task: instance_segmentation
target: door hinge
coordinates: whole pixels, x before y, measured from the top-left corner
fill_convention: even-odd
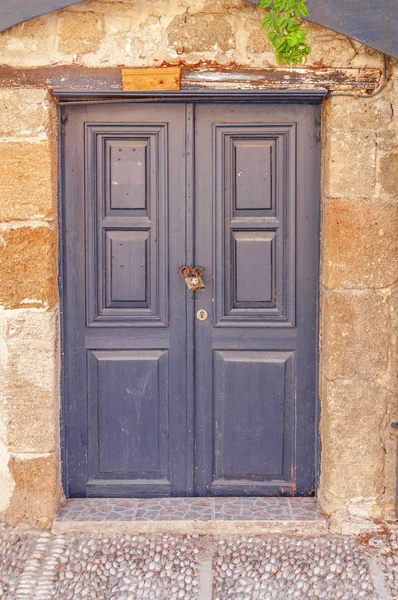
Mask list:
[[[62,124],[65,124],[68,120],[68,114],[67,112],[63,112],[61,116],[61,120]]]

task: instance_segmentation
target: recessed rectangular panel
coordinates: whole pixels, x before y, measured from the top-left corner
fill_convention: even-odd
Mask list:
[[[167,326],[168,298],[168,147],[167,124],[135,123],[86,124],[86,188],[85,201],[86,225],[87,327],[157,326]]]
[[[248,138],[233,140],[235,155],[235,210],[239,212],[242,211],[264,211],[272,209],[272,148],[275,144],[274,140],[269,140],[246,137]]]
[[[116,351],[95,351],[89,353],[89,409],[96,431],[90,434],[90,444],[91,450],[96,459],[92,461],[91,477],[123,477],[129,480],[151,478],[165,478],[168,473],[168,411],[167,392],[168,386],[167,363],[167,351],[136,350]]]
[[[104,272],[106,279],[106,308],[116,307],[114,306],[136,308],[148,307],[148,274],[149,269],[148,258],[149,231],[106,230],[105,234],[106,244],[106,268]]]
[[[293,368],[293,352],[257,351],[214,351],[214,427],[215,445],[214,462],[215,484],[219,479],[238,482],[243,480],[262,481],[289,479],[291,474],[286,471],[286,465],[291,464],[292,452],[292,436],[294,419]]]
[[[266,305],[271,306],[274,301],[274,276],[275,232],[271,231],[233,231],[234,257],[232,268],[232,273],[234,289],[234,307],[260,307]]]
[[[113,140],[105,142],[109,147],[107,154],[109,162],[108,168],[109,178],[110,209],[127,209],[134,210],[147,208],[147,191],[149,187],[148,176],[149,172],[148,165],[148,156],[147,151],[149,140],[132,139],[131,141],[118,142]]]
[[[296,174],[295,170],[296,152],[295,140],[296,130],[295,124],[236,123],[214,125],[215,183],[214,192],[215,216],[215,256],[213,265],[215,286],[215,314],[217,327],[293,327],[295,323],[295,294]]]

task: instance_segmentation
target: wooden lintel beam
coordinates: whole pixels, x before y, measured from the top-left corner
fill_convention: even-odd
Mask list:
[[[246,90],[287,89],[306,89],[323,88],[330,90],[372,91],[378,87],[382,75],[381,70],[376,68],[350,69],[326,68],[322,69],[306,68],[272,68],[253,70],[234,68],[229,69],[208,68],[204,67],[198,68],[183,67],[181,73],[181,89]],[[122,68],[87,68],[76,66],[56,66],[32,68],[19,68],[0,66],[0,88],[17,88],[42,87],[50,89],[83,91],[122,90]]]
[[[360,69],[350,68],[346,69],[328,68],[321,69],[305,68],[270,68],[261,70],[237,70],[228,72],[211,70],[182,70],[182,87],[193,89],[211,88],[216,89],[260,89],[299,89],[324,88],[328,90],[373,90],[378,87],[381,77],[381,70],[376,68]]]
[[[122,68],[88,68],[76,66],[56,66],[28,68],[17,68],[6,66],[0,66],[0,87],[7,87],[11,88],[18,87],[43,87],[51,89],[71,89],[82,90],[86,89],[89,91],[96,89],[100,90],[111,89],[117,90],[122,89]]]

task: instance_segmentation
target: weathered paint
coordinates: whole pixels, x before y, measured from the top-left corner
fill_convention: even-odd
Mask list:
[[[248,89],[303,89],[322,88],[332,91],[356,90],[371,91],[378,87],[381,79],[381,70],[376,68],[350,68],[346,69],[332,68],[304,68],[228,69],[219,65],[212,66],[199,64],[193,67],[188,67],[181,63],[181,89]],[[24,69],[5,66],[0,66],[0,87],[15,88],[43,87],[55,90],[104,90],[122,90],[122,70],[118,68],[88,68],[75,65],[65,66],[43,67]]]
[[[166,105],[163,101],[122,104],[63,107],[64,135],[64,224],[69,235],[64,237],[65,347],[66,488],[70,496],[293,495],[309,495],[315,484],[316,422],[316,322],[318,257],[317,250],[319,163],[316,122],[321,108],[311,104],[259,105],[257,94],[246,94],[246,104],[236,103],[222,104],[203,95],[200,104],[182,103],[183,95]],[[194,294],[188,290],[180,274],[180,265],[194,263],[203,265],[206,289]],[[196,314],[205,309],[209,317],[202,321]]]

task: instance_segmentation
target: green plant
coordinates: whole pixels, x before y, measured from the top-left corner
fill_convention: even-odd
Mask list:
[[[289,65],[297,65],[307,61],[311,48],[308,44],[306,31],[302,23],[301,18],[309,15],[307,7],[306,0],[260,0],[260,8],[271,8],[262,21],[262,25],[268,33],[268,38],[274,47],[278,64],[283,62]]]

